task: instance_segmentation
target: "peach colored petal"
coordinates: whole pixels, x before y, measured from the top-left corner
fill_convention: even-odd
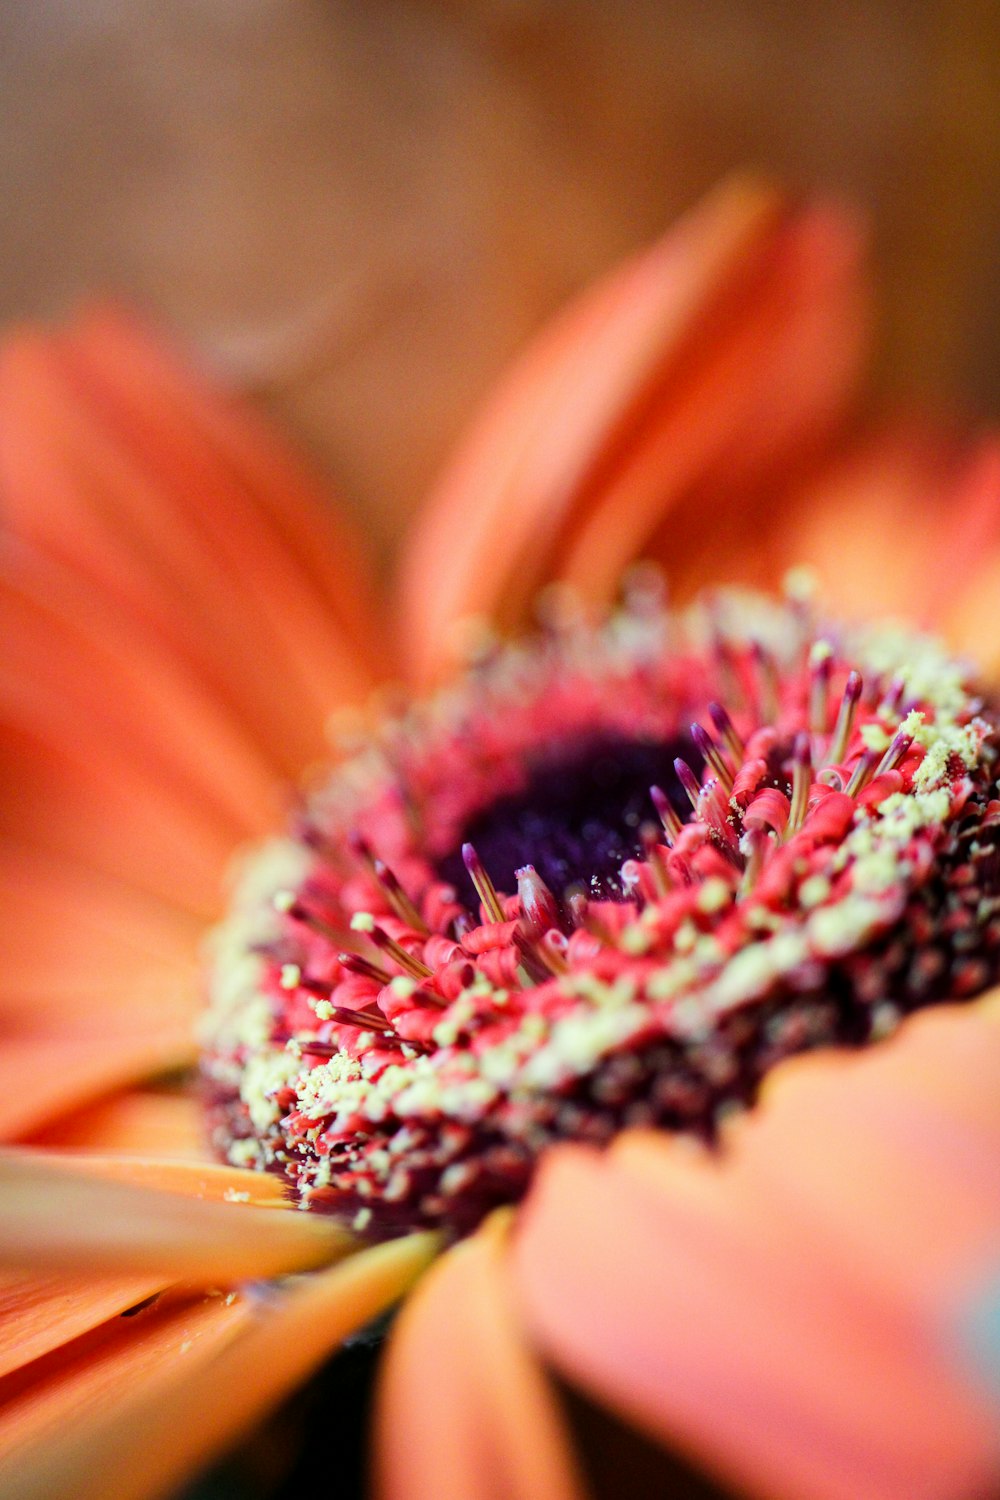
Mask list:
[[[661,389],[610,471],[581,500],[557,551],[554,571],[587,599],[612,602],[623,567],[650,549],[650,540],[660,528],[663,560],[671,586],[685,575],[689,540],[710,542],[715,558],[715,579],[725,575],[739,534],[744,491],[751,480],[773,491],[794,464],[826,434],[854,386],[868,331],[858,280],[859,247],[856,229],[840,212],[821,206],[800,213],[775,232],[762,265],[727,313],[726,325],[689,355],[682,368]]]
[[[961,606],[969,581],[975,577],[987,558],[996,557],[1000,551],[1000,434],[982,439],[961,467],[954,483],[942,499],[938,548],[928,571],[927,592],[919,616],[933,627],[947,632],[949,614]]]
[[[638,255],[582,296],[531,345],[494,393],[429,500],[412,539],[402,576],[404,640],[414,670],[423,678],[440,669],[452,623],[469,614],[495,615],[511,582],[524,575],[519,592],[529,592],[543,581],[540,569],[579,492],[617,438],[633,424],[661,370],[683,349],[722,289],[738,279],[769,239],[783,208],[778,194],[768,186],[743,177],[725,183],[650,250]]]
[[[45,1152],[0,1152],[0,1190],[4,1199],[0,1224],[0,1263],[34,1269],[92,1267],[100,1271],[145,1271],[168,1274],[173,1281],[230,1285],[250,1277],[266,1277],[325,1264],[348,1253],[356,1245],[352,1237],[331,1220],[241,1201],[252,1189],[224,1183],[221,1202],[207,1196],[191,1197],[192,1185],[203,1184],[205,1194],[214,1175],[229,1170],[167,1162],[152,1168],[129,1160],[105,1167],[106,1177],[86,1158],[70,1161],[49,1160]],[[175,1191],[162,1191],[162,1183],[173,1180]],[[159,1180],[160,1189],[139,1184]]]
[[[549,1155],[515,1247],[515,1266],[528,1323],[544,1350],[566,1374],[630,1419],[752,1496],[812,1500],[935,1500],[977,1493],[1000,1461],[992,1415],[946,1364],[930,1330],[907,1316],[899,1304],[886,1303],[851,1257],[800,1232],[793,1206],[750,1185],[727,1167],[660,1140],[639,1159],[603,1159],[574,1148]]]
[[[1000,1249],[1000,1194],[997,1190],[1000,1155],[1000,1024],[973,1006],[934,1009],[909,1020],[896,1036],[861,1057],[825,1058],[820,1054],[775,1071],[759,1107],[732,1129],[728,1143],[734,1155],[734,1171],[747,1191],[782,1206],[794,1219],[803,1242],[832,1243],[886,1302],[907,1299],[927,1321],[941,1315],[942,1308],[988,1272]]]
[[[85,1274],[2,1271],[0,1275],[0,1410],[2,1414],[2,1377],[65,1345],[159,1292],[164,1284],[164,1277],[127,1275],[98,1277]]]
[[[249,1321],[250,1311],[244,1300],[214,1296],[162,1297],[154,1306],[129,1318],[115,1317],[0,1381],[0,1491],[9,1496],[27,1489],[47,1455],[58,1455],[71,1432],[101,1420],[141,1394],[152,1402],[175,1380],[191,1378],[229,1344]],[[63,1471],[47,1490],[38,1487],[33,1493],[50,1497],[77,1495],[88,1471],[82,1470],[71,1478]],[[111,1482],[112,1466],[106,1462],[101,1469],[90,1471],[90,1480],[103,1485],[103,1494],[117,1493],[117,1485]],[[131,1482],[141,1479],[142,1463]]]
[[[193,1016],[197,994],[197,945],[201,927],[191,916],[66,860],[58,860],[23,845],[0,841],[0,928],[5,957],[0,976],[0,1017],[6,1027],[21,1025],[37,1030],[45,1026],[100,1027],[103,1019],[117,1014],[124,1000],[133,1019],[154,1010],[159,1020]]]
[[[148,767],[166,796],[170,791],[220,825],[230,840],[259,835],[273,827],[280,808],[278,783],[253,744],[157,641],[97,599],[67,569],[9,542],[0,563],[0,629],[8,649],[0,679],[0,702],[8,713],[17,712],[48,739],[81,734],[94,753]]]
[[[213,451],[191,421],[176,424],[171,440],[185,445],[181,451],[136,447],[116,408],[96,398],[75,370],[81,352],[51,338],[26,333],[8,340],[0,359],[0,411],[5,419],[0,446],[0,476],[5,484],[9,525],[48,554],[65,562],[121,612],[125,627],[137,618],[202,679],[207,690],[225,702],[285,774],[294,774],[323,747],[323,722],[330,709],[364,691],[370,679],[338,628],[336,614],[316,605],[303,629],[293,581],[291,596],[280,582],[287,573],[300,577],[279,539],[260,540],[252,524],[256,506],[243,483],[218,474]],[[328,663],[319,683],[318,654]]]
[[[26,1137],[28,1143],[49,1148],[123,1154],[154,1155],[164,1159],[210,1160],[204,1138],[204,1119],[198,1101],[188,1093],[136,1090],[104,1098],[49,1123]]]
[[[219,915],[221,876],[233,851],[232,842],[193,809],[184,807],[164,793],[149,772],[102,746],[100,756],[94,754],[85,734],[54,743],[23,722],[16,708],[4,719],[0,716],[0,776],[6,786],[17,786],[17,795],[0,800],[0,839],[32,847],[38,852],[79,863],[205,919]]]
[[[90,1031],[79,1025],[58,1030],[22,1031],[6,1034],[0,1052],[0,1141],[23,1138],[44,1123],[123,1086],[189,1065],[196,1060],[197,1049],[189,1014],[167,1021],[145,1014],[134,1020],[129,1011],[127,996],[123,996],[120,1011]]]
[[[62,337],[58,346],[69,388],[74,391],[91,421],[114,435],[119,446],[161,484],[165,513],[176,530],[191,533],[193,543],[206,548],[229,578],[233,597],[240,598],[249,625],[259,614],[262,633],[286,662],[289,692],[302,698],[304,711],[327,712],[343,698],[346,681],[350,698],[368,685],[351,646],[343,638],[336,595],[321,596],[255,498],[251,465],[248,482],[232,468],[210,437],[192,442],[192,421],[197,425],[200,406],[212,398],[192,393],[177,364],[179,401],[169,380],[157,379],[163,360],[157,358],[156,341],[122,319],[98,315]],[[347,588],[360,598],[364,572],[359,548],[353,547],[337,560],[357,571]],[[322,545],[328,537],[313,534],[313,545]],[[325,509],[332,510],[332,496],[324,496]],[[150,381],[138,377],[141,370],[150,372]]]
[[[394,1330],[382,1372],[376,1429],[377,1493],[384,1500],[422,1500],[433,1495],[451,1500],[572,1500],[583,1495],[554,1394],[521,1337],[511,1308],[505,1259],[505,1232],[494,1220],[472,1239],[452,1249],[405,1306]]]
[[[206,1201],[253,1205],[259,1207],[292,1209],[285,1180],[275,1174],[242,1169],[208,1160],[193,1162],[135,1154],[122,1157],[110,1154],[73,1152],[26,1147],[4,1152],[0,1160],[23,1164],[27,1172],[57,1173],[80,1180],[122,1183]],[[61,1183],[57,1177],[56,1191]]]
[[[201,1466],[310,1373],[347,1336],[401,1296],[434,1255],[439,1242],[431,1235],[416,1235],[362,1252],[341,1266],[301,1281],[249,1316],[241,1304],[235,1329],[204,1353],[174,1345],[179,1358],[161,1358],[159,1370],[150,1370],[141,1350],[138,1369],[127,1385],[114,1370],[113,1406],[106,1389],[94,1400],[94,1381],[85,1390],[86,1406],[77,1396],[74,1425],[44,1432],[44,1440],[13,1455],[4,1490],[10,1500],[49,1500],[52,1495],[73,1493],[74,1500],[105,1500],[110,1475],[116,1500],[155,1500]]]
[[[820,575],[824,604],[842,618],[869,618],[873,611],[912,619],[921,616],[946,542],[940,501],[954,486],[956,459],[954,443],[928,423],[901,423],[867,435],[783,500],[772,546],[774,580],[787,568],[808,562]]]
[[[211,383],[164,339],[119,305],[103,304],[88,307],[78,321],[73,343],[90,379],[103,389],[104,400],[128,402],[135,417],[159,425],[164,435],[176,435],[178,422],[191,424],[210,446],[217,463],[242,485],[259,513],[252,524],[262,536],[278,538],[300,570],[322,601],[322,605],[375,677],[382,676],[387,653],[362,541],[337,503],[328,480],[311,473],[300,455],[249,405]],[[232,516],[246,525],[246,506]],[[144,428],[144,443],[153,435]]]
[[[817,439],[852,388],[866,335],[865,297],[858,274],[858,236],[843,214],[829,207],[791,213],[771,189],[743,178],[724,184],[659,242],[588,293],[534,342],[494,397],[428,504],[407,560],[402,586],[406,636],[418,675],[430,676],[446,656],[450,629],[463,616],[480,613],[510,625],[547,577],[567,578],[589,598],[607,600],[624,563],[641,551],[665,515],[694,489],[700,494],[698,526],[704,525],[706,492],[724,506],[727,483],[774,470]]]

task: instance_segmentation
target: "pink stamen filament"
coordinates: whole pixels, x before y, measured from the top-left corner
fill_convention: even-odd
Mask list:
[[[667,796],[660,787],[654,785],[650,789],[650,796],[664,830],[667,844],[672,846],[683,829],[683,822]]]
[[[846,682],[833,733],[826,757],[827,762],[835,765],[840,763],[845,753],[852,730],[857,707],[863,688],[863,680],[858,672],[852,670]]]
[[[468,873],[483,907],[493,922],[502,922],[506,920],[506,915],[498,894],[473,845],[467,843],[462,846],[462,858]]]

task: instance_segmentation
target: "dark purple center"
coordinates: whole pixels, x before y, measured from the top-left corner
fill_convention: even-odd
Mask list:
[[[471,843],[496,887],[507,894],[517,890],[516,870],[530,863],[560,900],[569,886],[580,886],[594,899],[622,899],[621,863],[641,852],[640,827],[645,823],[659,823],[649,793],[654,783],[665,791],[683,821],[691,816],[691,807],[672,766],[676,757],[684,758],[698,775],[703,762],[688,735],[668,741],[645,742],[607,737],[556,747],[530,763],[524,787],[518,792],[504,795],[476,814],[462,831],[458,849],[446,856],[438,865],[442,877],[454,886],[472,910],[478,902],[459,852],[462,843]]]

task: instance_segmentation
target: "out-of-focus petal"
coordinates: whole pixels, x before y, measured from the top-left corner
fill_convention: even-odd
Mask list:
[[[133,1343],[116,1349],[117,1365],[103,1376],[96,1362],[76,1374],[81,1391],[65,1389],[62,1417],[78,1418],[71,1426],[55,1429],[50,1411],[45,1431],[35,1422],[32,1445],[11,1451],[6,1474],[0,1458],[0,1474],[8,1500],[50,1500],[51,1495],[72,1494],[75,1500],[105,1500],[111,1473],[116,1500],[151,1500],[171,1489],[236,1438],[253,1421],[309,1375],[343,1339],[400,1297],[424,1268],[438,1247],[437,1237],[421,1233],[364,1251],[340,1266],[307,1279],[259,1306],[251,1317],[241,1302],[232,1329],[194,1360],[182,1341],[160,1352],[158,1367],[130,1368],[143,1362],[144,1350]],[[0,1410],[0,1453],[4,1445],[3,1416]]]
[[[394,1330],[382,1373],[376,1437],[377,1491],[382,1500],[422,1500],[433,1495],[459,1500],[578,1500],[582,1493],[554,1394],[523,1340],[511,1304],[505,1260],[506,1236],[501,1220],[493,1220],[472,1239],[450,1250],[406,1305]]]
[[[124,1274],[113,1276],[7,1270],[0,1272],[0,1394],[4,1376],[69,1343],[114,1317],[122,1314],[156,1294],[166,1283],[163,1276]]]
[[[1000,630],[997,618],[997,602],[1000,585],[1000,437],[994,436],[983,440],[956,487],[955,499],[942,516],[943,551],[937,554],[928,604],[932,622],[939,626],[957,648],[967,652],[995,681],[1000,670]]]
[[[730,478],[738,492],[750,473],[768,472],[813,441],[852,389],[868,325],[858,267],[858,235],[842,213],[828,207],[791,211],[770,187],[741,177],[724,184],[648,251],[633,259],[578,301],[532,344],[493,397],[433,495],[419,523],[403,574],[405,638],[417,675],[429,678],[442,664],[455,621],[477,614],[513,623],[545,580],[562,576],[602,602],[614,587],[622,564],[642,550],[659,524],[688,495],[701,494],[697,524],[719,530],[717,514],[706,519],[705,494],[724,507]]]
[[[41,1466],[56,1461],[63,1447],[86,1426],[99,1422],[138,1397],[155,1402],[174,1381],[190,1379],[247,1324],[250,1313],[245,1300],[220,1296],[164,1296],[154,1306],[131,1317],[116,1316],[0,1380],[0,1490],[7,1496],[23,1491],[40,1496],[77,1495],[87,1469],[71,1476],[68,1469],[48,1471],[35,1489],[30,1489]],[[126,1470],[118,1471],[105,1454],[103,1463],[89,1475],[106,1496],[126,1481]],[[142,1461],[130,1482],[142,1482]]]
[[[26,1135],[55,1116],[143,1076],[185,1065],[194,1056],[193,1018],[198,1001],[197,952],[198,923],[193,914],[78,864],[67,849],[65,857],[19,842],[0,840],[0,935],[5,958],[0,974],[0,1018],[5,1042],[0,1052],[0,1139]]]
[[[336,684],[345,641],[376,678],[384,672],[387,649],[361,537],[338,506],[329,480],[312,473],[300,454],[250,404],[242,402],[192,368],[172,346],[120,306],[106,304],[89,306],[78,321],[73,347],[78,372],[92,394],[130,423],[137,448],[155,451],[178,466],[188,455],[180,439],[193,429],[211,450],[218,473],[227,475],[227,518],[258,557],[277,540],[289,555],[281,570],[284,585],[302,595],[296,608],[305,630],[320,626],[322,638],[311,637],[311,650],[328,652]],[[262,557],[270,575],[272,558]]]
[[[631,1419],[751,1495],[816,1500],[937,1500],[983,1492],[1000,1467],[995,1415],[960,1367],[948,1342],[955,1309],[998,1245],[996,1166],[995,1012],[988,1007],[910,1022],[892,1042],[861,1057],[817,1054],[776,1071],[760,1110],[731,1126],[718,1159],[657,1135],[627,1136],[604,1158],[571,1147],[545,1162],[515,1246],[515,1265],[529,1326],[563,1372]],[[977,1072],[967,1110],[950,1111],[963,1079],[966,1026],[993,1060]],[[920,1075],[936,1080],[925,1092]]]
[[[203,1113],[198,1100],[189,1093],[136,1089],[100,1099],[44,1126],[27,1137],[29,1143],[54,1149],[155,1156],[164,1159],[208,1160]]]
[[[186,986],[180,995],[163,997],[170,1001],[165,1018],[143,1012],[136,1018],[131,1014],[128,994],[121,994],[122,1006],[113,1014],[107,1010],[98,1026],[89,1025],[86,1015],[77,1025],[34,1028],[27,1024],[5,1034],[0,1054],[0,1139],[19,1139],[45,1122],[128,1083],[185,1067],[196,1060],[197,1046],[190,1019],[190,990]],[[144,998],[150,1000],[155,990],[150,988]]]
[[[3,1196],[3,1214],[0,1218],[0,1264],[28,1267],[91,1267],[99,1271],[151,1271],[197,1285],[228,1284],[251,1277],[266,1277],[320,1266],[350,1252],[357,1245],[352,1236],[328,1219],[248,1202],[262,1191],[253,1174],[219,1177],[229,1169],[174,1162],[154,1166],[132,1161],[92,1163],[87,1158],[51,1160],[45,1152],[27,1150],[0,1154],[0,1192]],[[212,1177],[221,1191],[212,1194]]]
[[[8,339],[0,360],[0,412],[4,416],[0,469],[7,525],[48,555],[69,565],[119,612],[124,626],[134,621],[153,633],[249,730],[283,773],[293,775],[324,748],[324,719],[331,710],[365,691],[371,679],[353,641],[346,638],[339,613],[298,560],[275,518],[286,504],[304,527],[313,511],[315,547],[326,546],[328,527],[319,502],[270,465],[263,439],[234,465],[216,429],[219,421],[198,416],[210,399],[198,381],[122,320],[105,317],[62,339],[26,332]],[[352,580],[344,584],[345,596],[363,595],[363,572],[354,548],[339,560]]]
[[[761,528],[771,557],[767,582],[776,582],[786,568],[808,562],[818,570],[824,604],[844,618],[869,618],[875,613],[922,621],[941,629],[983,560],[988,537],[1000,517],[989,518],[983,482],[988,476],[979,459],[971,461],[948,431],[939,430],[931,421],[908,421],[888,425],[859,439],[805,480],[794,481],[778,506],[778,524]]]

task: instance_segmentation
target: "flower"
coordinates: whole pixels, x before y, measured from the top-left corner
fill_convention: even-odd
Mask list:
[[[192,1104],[140,1086],[154,1071],[192,1061],[199,937],[235,848],[279,828],[283,788],[325,755],[324,722],[337,705],[358,705],[389,659],[356,546],[293,458],[251,417],[180,366],[158,341],[113,311],[97,310],[64,335],[12,339],[0,370],[7,519],[3,675],[4,1016],[1,1123],[21,1146],[1,1159],[5,1275],[0,1459],[13,1495],[163,1492],[396,1299],[438,1250],[459,1203],[470,1218],[524,1188],[524,1153],[478,1198],[486,1103],[467,1094],[457,1104],[466,1135],[430,1141],[432,1181],[397,1189],[368,1144],[353,1156],[350,1109],[374,1126],[394,1067],[393,1109],[436,1059],[460,1060],[459,1033],[519,988],[549,997],[528,1048],[488,1015],[489,1067],[481,1075],[505,1100],[535,1105],[530,1138],[630,1126],[602,1153],[583,1143],[548,1146],[515,1221],[503,1209],[443,1255],[408,1302],[389,1342],[376,1467],[389,1496],[579,1494],[563,1416],[539,1359],[722,1481],[756,1496],[963,1496],[995,1480],[999,1462],[988,1386],[974,1375],[1000,1229],[995,1189],[1000,1013],[992,996],[903,1020],[888,1042],[781,1062],[766,1076],[761,1104],[729,1119],[733,1046],[703,1058],[700,1094],[675,1073],[656,1117],[626,1116],[649,1097],[604,1063],[646,1057],[648,1008],[792,992],[767,1033],[750,1031],[751,1095],[763,1066],[807,1040],[894,1028],[901,1009],[988,983],[995,963],[992,720],[940,651],[886,629],[824,637],[801,659],[805,606],[799,594],[772,614],[743,600],[781,667],[775,737],[766,746],[733,702],[704,721],[714,683],[755,672],[759,696],[772,691],[772,658],[710,608],[708,643],[663,656],[661,611],[635,574],[631,612],[595,635],[567,622],[564,588],[545,596],[550,642],[541,656],[494,654],[486,626],[520,623],[542,584],[571,585],[587,605],[609,604],[624,565],[641,553],[664,557],[681,593],[711,577],[764,581],[798,555],[826,563],[835,589],[862,568],[865,524],[894,528],[892,579],[883,555],[867,566],[889,603],[937,559],[932,601],[938,623],[989,653],[997,452],[984,444],[970,459],[893,432],[830,461],[826,445],[845,415],[866,341],[856,232],[830,207],[790,206],[767,186],[729,184],[541,336],[496,395],[424,511],[400,586],[411,681],[442,677],[455,647],[480,653],[472,687],[448,691],[419,729],[380,713],[417,792],[405,810],[369,747],[297,812],[299,849],[249,862],[243,898],[216,940],[207,1068],[218,1135],[238,1159],[300,1147],[301,1184],[318,1200],[334,1186],[351,1196],[357,1226],[411,1231],[366,1248],[322,1212],[290,1213],[275,1175],[204,1164]],[[558,910],[540,865],[497,896],[498,793],[525,803],[525,749],[558,733],[563,781],[567,747],[684,741],[628,887]],[[582,1131],[553,1126],[546,1093],[574,1066],[594,1094]],[[595,974],[614,1004],[582,1007],[568,979]],[[363,711],[338,717],[340,740],[372,742]],[[711,1151],[661,1129],[664,1122],[719,1133]],[[755,893],[786,880],[776,926]],[[611,1041],[576,1023],[615,1017]],[[833,973],[844,1005],[834,1015],[822,987]],[[898,514],[940,519],[925,536]]]

